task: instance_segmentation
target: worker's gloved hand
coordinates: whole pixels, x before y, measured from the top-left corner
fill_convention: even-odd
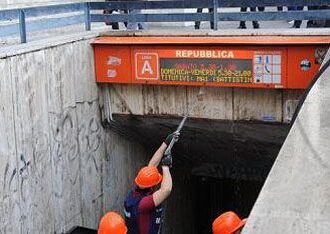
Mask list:
[[[169,155],[165,155],[162,159],[161,162],[161,166],[168,166],[170,169],[172,166],[172,157],[169,153]]]
[[[175,141],[178,141],[179,139],[180,133],[178,132],[174,132],[172,133],[166,137],[165,141],[164,142],[167,146],[169,145],[173,138],[175,138]]]

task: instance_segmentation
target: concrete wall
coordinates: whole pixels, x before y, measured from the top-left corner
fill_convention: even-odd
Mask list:
[[[0,83],[0,225],[0,233],[60,233],[75,225],[81,225],[96,228],[100,217],[106,210],[113,209],[121,212],[124,196],[131,185],[137,169],[146,161],[146,152],[142,147],[102,128],[98,100],[98,89],[94,81],[93,54],[88,40],[81,40],[76,42],[1,58],[0,63],[1,78]]]
[[[2,75],[0,81],[0,222],[0,233],[61,233],[76,225],[81,225],[96,229],[100,218],[108,209],[122,212],[124,198],[133,185],[134,178],[139,168],[147,162],[155,149],[145,149],[140,145],[111,131],[103,126],[100,108],[99,90],[94,77],[93,53],[90,44],[91,35],[75,40],[71,37],[58,41],[42,41],[9,47],[0,51],[0,69]],[[165,220],[165,233],[183,233],[187,230],[193,234],[193,228],[190,224],[192,217],[190,190],[187,175],[180,170],[174,170],[174,191],[167,205],[170,215]]]
[[[295,234],[302,233],[311,233],[326,234],[330,232],[330,186],[329,182],[330,178],[330,146],[329,142],[330,132],[330,113],[329,109],[330,101],[330,69],[328,68],[314,85],[310,91],[296,119],[286,140],[283,145],[276,161],[255,204],[243,233],[259,234],[268,233],[272,234],[289,233]],[[330,59],[329,51],[326,60]]]
[[[234,88],[199,87],[171,86],[125,85],[110,85],[102,91],[104,98],[109,100],[113,113],[121,114],[154,115],[160,114],[173,115],[182,115],[189,112],[190,117],[211,119],[234,120],[269,120],[275,122],[289,122],[294,111],[299,98],[303,91],[299,90],[252,89]]]

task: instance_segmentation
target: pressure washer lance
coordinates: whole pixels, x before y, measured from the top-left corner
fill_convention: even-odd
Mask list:
[[[173,137],[169,145],[164,153],[164,156],[171,155],[171,150],[174,145],[177,141],[178,140],[174,138],[176,137]],[[184,125],[186,120],[188,117],[186,114],[181,121],[178,127],[174,133],[180,133],[180,132]],[[165,203],[163,207],[163,211],[164,210],[162,214],[162,219],[161,217],[162,222],[164,222],[165,212],[165,211],[167,204]],[[159,233],[162,233],[163,229],[163,224],[161,224],[160,228]]]
[[[174,145],[175,144],[177,140],[176,140],[174,136],[171,140],[171,141],[164,154],[164,156],[171,155],[171,150]],[[178,127],[174,133],[174,134],[176,133],[180,133],[180,132],[184,125],[186,120],[188,117],[189,116],[185,115],[180,123]]]

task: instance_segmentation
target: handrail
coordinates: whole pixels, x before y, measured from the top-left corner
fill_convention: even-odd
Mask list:
[[[177,0],[163,1],[136,1],[129,1],[84,2],[80,3],[62,4],[44,6],[28,7],[24,8],[0,10],[0,22],[6,21],[6,25],[0,25],[0,37],[15,34],[20,34],[21,43],[26,43],[26,32],[39,31],[50,28],[62,27],[77,24],[85,23],[85,30],[90,31],[93,22],[178,22],[208,21],[214,23],[214,29],[217,30],[217,23],[220,21],[264,21],[287,20],[321,20],[330,19],[330,9],[321,10],[280,12],[240,12],[234,11],[218,12],[218,8],[242,7],[295,6],[309,6],[330,5],[330,0],[233,0]],[[217,10],[207,13],[172,13],[165,9],[195,9],[198,8],[211,8]],[[158,13],[153,12],[151,13],[129,13],[131,10],[163,10]],[[119,10],[118,9],[126,13],[112,14],[108,14],[96,11],[101,10]],[[51,18],[33,20],[34,17],[38,17],[54,15],[66,14],[55,19]],[[65,13],[75,13],[69,16]],[[29,17],[29,21],[25,20]]]
[[[94,2],[90,2],[91,6],[91,9],[104,9],[108,7],[115,9],[151,9],[170,9],[197,8],[208,8],[214,6],[214,0],[181,0],[159,1],[155,0],[149,1],[137,1],[131,0],[123,1],[116,1]],[[282,6],[309,6],[330,5],[330,0],[272,0],[217,0],[218,7],[267,7],[275,6],[273,7]]]
[[[17,15],[19,11],[24,11],[25,15],[29,17],[37,17],[41,16],[59,14],[64,13],[68,13],[78,11],[83,11],[84,9],[84,3],[73,3],[71,4],[61,4],[45,6],[28,7],[24,8],[12,9],[0,10],[0,21],[7,20],[13,20],[17,19]]]
[[[84,18],[87,16],[78,15],[72,16],[66,16],[60,17],[56,19],[40,19],[33,21],[28,25],[26,23],[26,18],[40,17],[45,16],[79,12],[83,14],[85,10],[88,6],[88,3],[74,3],[70,4],[61,4],[45,6],[28,7],[24,8],[12,9],[0,10],[0,21],[8,21],[8,25],[0,26],[0,36],[6,36],[19,33],[21,39],[21,43],[26,43],[26,31],[38,31],[53,28],[66,26],[80,23],[84,22]],[[17,20],[18,22],[18,28],[17,25]],[[89,19],[91,17],[88,15]]]

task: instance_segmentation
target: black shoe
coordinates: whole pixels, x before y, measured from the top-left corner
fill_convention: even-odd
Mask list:
[[[246,29],[246,25],[238,25],[240,26],[236,29]]]
[[[307,26],[305,27],[309,28],[316,27],[314,25],[314,21],[309,20],[308,22],[307,20]]]
[[[322,20],[320,24],[320,21],[309,20],[307,23],[307,26],[305,27],[310,28],[324,27],[325,26],[325,22],[323,21]]]
[[[196,30],[200,29],[200,25],[196,25],[194,26],[195,30]]]
[[[254,29],[259,29],[260,27],[258,22],[257,21],[254,21],[252,22],[253,26]]]
[[[330,20],[326,20],[324,27],[328,28],[329,26],[330,28]]]
[[[293,25],[292,28],[300,28],[302,21],[298,20],[295,20]]]
[[[112,29],[117,30],[119,29],[119,23],[112,23]]]

